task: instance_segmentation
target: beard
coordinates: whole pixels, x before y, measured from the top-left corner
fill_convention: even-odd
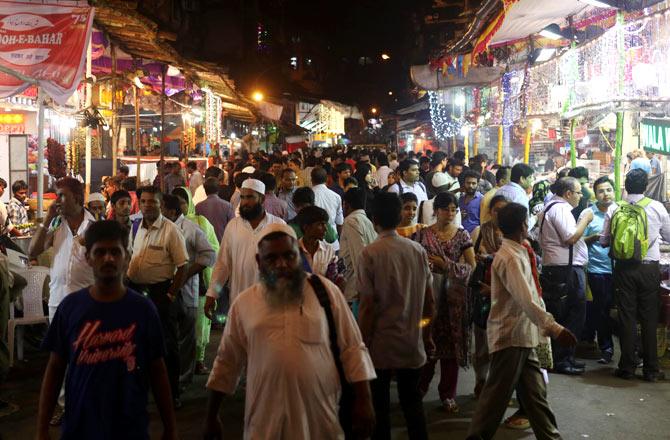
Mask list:
[[[265,288],[265,298],[268,304],[272,308],[277,308],[285,306],[298,304],[302,301],[303,295],[303,285],[306,278],[305,272],[301,268],[297,268],[287,273],[286,272],[279,276],[274,270],[260,269],[260,278],[261,282]]]
[[[263,210],[263,205],[259,203],[252,206],[253,207],[244,206],[240,206],[239,211],[242,218],[248,221],[258,218],[262,214]]]

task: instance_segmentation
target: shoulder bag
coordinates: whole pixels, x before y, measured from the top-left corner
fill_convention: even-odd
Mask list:
[[[340,379],[341,387],[341,393],[338,413],[340,424],[345,434],[345,440],[354,439],[353,429],[352,414],[354,398],[353,386],[348,382],[344,373],[344,369],[341,361],[340,350],[337,340],[337,331],[331,305],[330,299],[323,283],[317,275],[310,275],[308,280],[314,291],[320,304],[324,310],[328,324],[330,345],[331,350],[337,371]]]

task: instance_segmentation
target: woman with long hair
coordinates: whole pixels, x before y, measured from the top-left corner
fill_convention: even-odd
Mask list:
[[[489,203],[491,216],[490,220],[475,228],[472,233],[476,262],[484,269],[480,280],[483,284],[477,287],[473,287],[473,295],[474,334],[475,347],[473,359],[476,380],[474,394],[477,399],[488,375],[489,357],[485,322],[490,308],[490,275],[489,268],[495,254],[500,248],[502,244],[502,234],[497,223],[497,212],[509,203],[503,194],[493,197]],[[478,302],[477,294],[482,301]],[[484,309],[488,304],[488,309]]]
[[[461,227],[454,225],[453,221],[458,211],[458,202],[455,196],[448,192],[437,194],[434,203],[436,223],[417,232],[416,239],[427,251],[433,277],[433,288],[437,305],[437,312],[431,328],[432,335],[435,345],[435,352],[429,354],[429,358],[423,370],[420,386],[422,392],[427,392],[435,371],[436,363],[440,360],[440,381],[438,388],[441,401],[448,412],[455,413],[459,411],[455,398],[458,379],[459,367],[466,367],[469,363],[469,348],[471,319],[468,281],[475,264],[475,258],[472,242],[468,233]]]
[[[353,176],[358,183],[358,187],[365,189],[366,195],[366,215],[371,219],[372,211],[372,206],[377,189],[377,186],[371,166],[368,162],[359,161],[356,165],[356,170]]]

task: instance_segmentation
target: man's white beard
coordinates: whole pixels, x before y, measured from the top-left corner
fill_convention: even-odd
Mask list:
[[[281,308],[290,305],[296,305],[301,303],[303,298],[303,286],[306,276],[303,270],[299,270],[290,278],[276,278],[270,274],[265,274],[261,273],[260,279],[265,289],[264,295],[268,305],[272,308]]]

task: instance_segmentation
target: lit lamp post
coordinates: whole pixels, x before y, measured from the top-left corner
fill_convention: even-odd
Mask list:
[[[264,94],[260,91],[256,90],[252,95],[252,99],[259,104],[264,101]],[[264,123],[266,136],[266,151],[269,151],[269,137],[270,137],[268,125],[267,123]]]

